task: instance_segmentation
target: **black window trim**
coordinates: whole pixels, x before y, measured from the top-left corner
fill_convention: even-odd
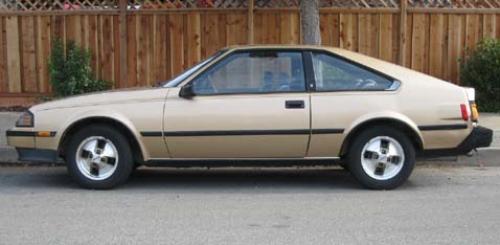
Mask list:
[[[314,85],[311,86],[313,92],[317,92],[321,93],[328,92],[394,92],[399,90],[401,83],[399,80],[382,72],[375,69],[362,64],[337,54],[336,53],[323,50],[310,50],[309,53],[310,65],[309,69],[312,69],[308,72],[312,72],[311,80]],[[314,53],[318,54],[322,54],[329,55],[335,58],[355,66],[361,69],[371,72],[388,80],[392,81],[391,86],[387,89],[375,89],[369,90],[371,89],[365,90],[354,89],[338,90],[317,90],[316,79],[313,62],[313,55]]]
[[[290,52],[300,53],[302,60],[304,77],[305,85],[305,90],[301,91],[280,91],[258,92],[241,92],[235,93],[231,92],[223,93],[201,94],[195,94],[195,97],[202,96],[218,96],[222,95],[226,96],[247,95],[254,95],[277,94],[293,94],[306,93],[310,92],[309,84],[312,82],[308,78],[305,53],[307,50],[302,49],[298,48],[294,49],[295,48],[253,48],[249,49],[245,49],[235,50],[229,52],[219,59],[208,66],[204,68],[205,69],[192,78],[185,84],[181,87],[189,85],[206,72],[231,56],[238,53],[248,53],[262,51]],[[314,80],[314,72],[313,75],[312,73]]]

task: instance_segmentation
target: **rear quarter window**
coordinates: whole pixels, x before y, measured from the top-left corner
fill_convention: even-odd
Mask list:
[[[378,91],[390,89],[394,82],[393,80],[363,68],[359,66],[325,53],[313,53],[313,64],[316,83],[316,91]]]

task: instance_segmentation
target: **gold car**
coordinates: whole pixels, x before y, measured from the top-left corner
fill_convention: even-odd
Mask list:
[[[474,89],[460,87],[403,67],[345,50],[315,46],[238,46],[224,49],[158,87],[104,92],[72,97],[33,106],[20,117],[14,129],[7,131],[8,143],[17,148],[20,160],[33,161],[54,161],[62,157],[66,162],[70,175],[83,187],[100,189],[113,187],[124,183],[137,165],[193,166],[223,164],[243,165],[247,163],[271,166],[277,163],[297,163],[297,159],[330,163],[337,159],[365,187],[376,189],[392,189],[404,183],[411,173],[418,155],[454,155],[467,153],[473,149],[491,145],[492,130],[477,126],[478,113],[474,103]]]

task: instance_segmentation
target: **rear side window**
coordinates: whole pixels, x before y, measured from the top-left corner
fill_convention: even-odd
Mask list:
[[[389,79],[351,63],[335,57],[331,55],[322,53],[313,53],[313,62],[316,84],[316,91],[376,91],[389,89],[393,83],[393,81]]]

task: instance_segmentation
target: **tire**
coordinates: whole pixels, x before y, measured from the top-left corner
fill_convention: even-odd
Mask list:
[[[347,162],[342,161],[337,164],[343,169],[347,171],[349,171],[349,164],[347,164]]]
[[[393,189],[401,185],[408,179],[412,172],[415,164],[415,150],[414,146],[406,134],[394,128],[383,126],[375,126],[361,132],[353,141],[347,155],[347,161],[351,174],[365,187],[371,189]]]
[[[90,189],[109,189],[122,184],[128,179],[134,167],[134,163],[131,148],[125,136],[121,134],[118,130],[106,125],[97,124],[85,127],[74,134],[68,142],[68,147],[66,151],[67,167],[69,173],[73,180],[82,187]]]

